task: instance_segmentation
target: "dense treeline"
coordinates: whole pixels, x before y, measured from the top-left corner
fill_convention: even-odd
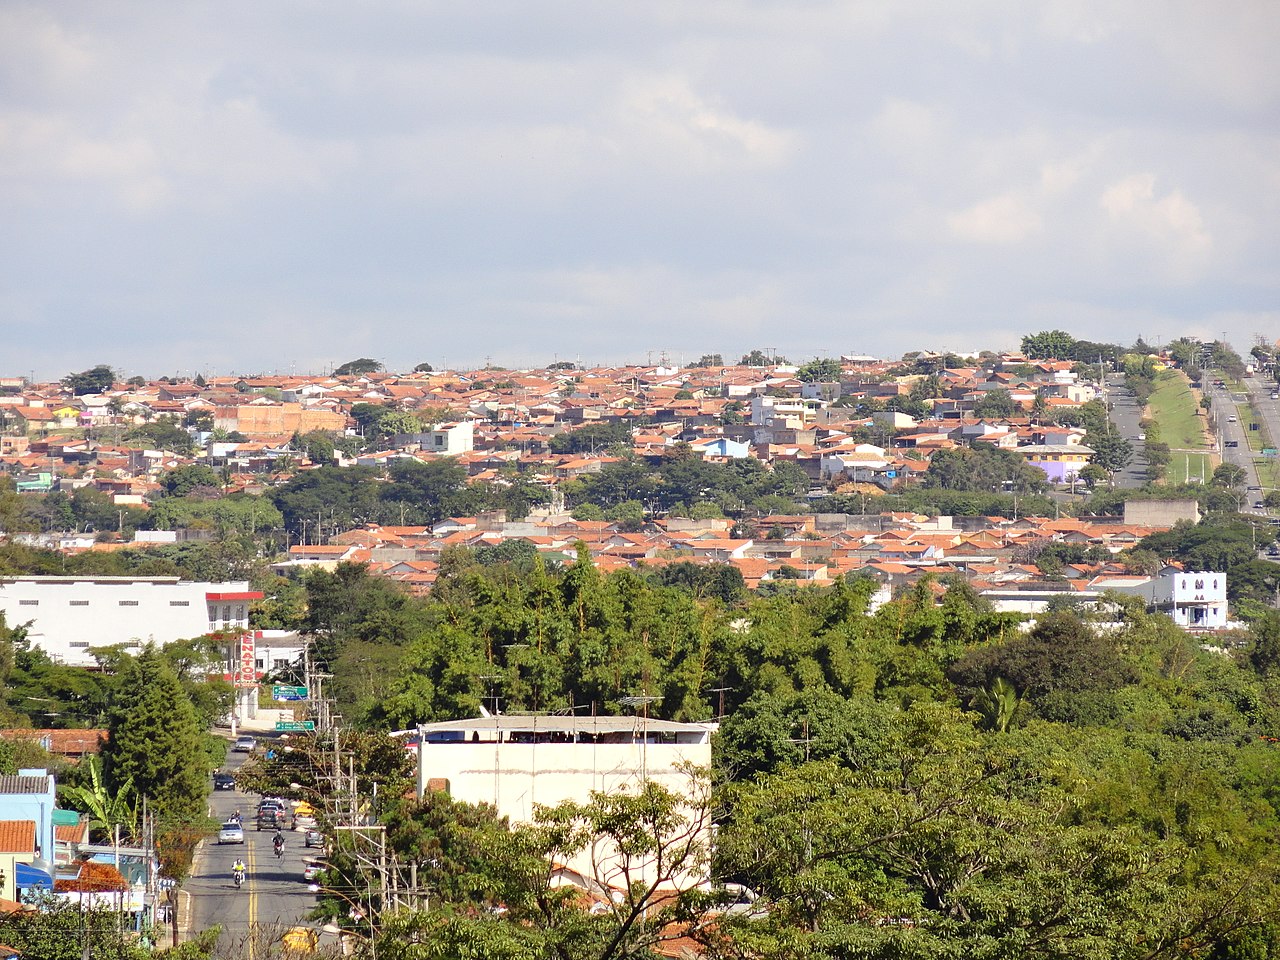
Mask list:
[[[827,957],[1266,957],[1275,942],[1276,864],[1269,841],[1280,819],[1280,615],[1260,614],[1238,644],[1210,650],[1135,599],[1116,597],[1104,613],[1059,606],[1028,628],[992,610],[962,582],[923,581],[871,612],[872,582],[848,577],[831,587],[751,596],[710,575],[700,584],[669,568],[600,574],[586,562],[550,569],[535,556],[487,559],[459,550],[447,557],[434,596],[416,600],[348,565],[308,579],[309,626],[321,634],[347,715],[376,730],[474,713],[481,704],[508,711],[589,708],[620,713],[622,696],[656,695],[652,716],[707,720],[724,711],[712,775],[717,833],[713,875],[757,891],[757,907],[695,930],[712,956]],[[592,805],[551,811],[537,826],[515,827],[479,809],[437,797],[422,804],[394,802],[385,813],[400,857],[446,873],[433,909],[398,921],[378,948],[394,952],[412,928],[489,955],[513,938],[539,944],[571,942],[557,955],[596,958],[613,936],[637,945],[655,929],[623,930],[614,914],[585,919],[540,896],[537,866],[559,823],[629,823],[644,811]],[[510,912],[475,911],[501,901]]]

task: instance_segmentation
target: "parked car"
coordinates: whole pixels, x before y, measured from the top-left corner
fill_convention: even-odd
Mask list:
[[[253,737],[247,736],[242,736],[237,739],[232,748],[234,752],[252,753],[256,746],[256,741]]]
[[[213,776],[213,786],[214,790],[235,790],[235,781],[233,775],[223,772],[216,772]]]
[[[1225,445],[1232,448],[1239,446],[1239,442],[1235,440],[1228,440]]]
[[[305,834],[304,839],[304,846],[307,848],[318,847],[322,847],[324,842],[321,833],[316,829],[308,829]]]
[[[222,824],[219,834],[218,844],[234,843],[245,844],[245,839],[242,825],[234,821],[229,821]]]
[[[309,882],[314,880],[326,869],[326,865],[318,861],[310,861],[305,864],[303,874],[303,879]]]

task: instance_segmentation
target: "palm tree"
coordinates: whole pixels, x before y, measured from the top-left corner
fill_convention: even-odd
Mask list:
[[[989,687],[983,690],[975,697],[973,705],[982,715],[988,729],[1001,733],[1006,732],[1024,717],[1027,711],[1027,704],[1018,695],[1012,683],[1002,677],[996,677]]]

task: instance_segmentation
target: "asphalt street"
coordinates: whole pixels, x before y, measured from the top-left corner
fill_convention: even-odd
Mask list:
[[[1212,387],[1210,395],[1214,401],[1213,417],[1218,433],[1223,461],[1237,465],[1245,470],[1247,489],[1241,495],[1241,513],[1267,515],[1267,510],[1253,505],[1262,499],[1259,477],[1248,442],[1248,417],[1240,418],[1230,391],[1224,387]],[[1280,409],[1276,409],[1272,415],[1280,418]],[[1277,405],[1269,400],[1268,394],[1267,404],[1273,408]]]
[[[254,948],[236,951],[243,955],[267,954],[266,942],[279,940],[285,931],[298,924],[315,903],[315,895],[309,892],[302,875],[306,860],[319,858],[321,850],[304,848],[304,833],[285,831],[284,857],[278,861],[273,852],[271,831],[257,831],[252,817],[259,799],[237,791],[213,791],[210,802],[210,815],[222,823],[238,810],[245,819],[245,844],[219,844],[216,837],[203,842],[197,852],[191,877],[185,885],[182,907],[188,914],[182,926],[193,933],[219,924],[223,929],[223,946],[254,942]],[[232,880],[232,863],[242,856],[248,869],[245,884],[237,891]],[[244,761],[247,755],[231,753],[223,769],[233,773]]]
[[[1145,444],[1141,438],[1143,432],[1140,425],[1142,410],[1131,391],[1124,387],[1124,378],[1122,374],[1112,374],[1107,376],[1107,397],[1110,418],[1123,438],[1129,441],[1133,449],[1133,456],[1129,464],[1122,470],[1115,473],[1113,479],[1115,485],[1124,488],[1139,488],[1146,482],[1146,471]]]

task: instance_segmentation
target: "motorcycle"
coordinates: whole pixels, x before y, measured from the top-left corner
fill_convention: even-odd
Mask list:
[[[244,879],[244,871],[237,869],[233,871],[233,882],[236,889],[241,889]]]
[[[278,860],[283,858],[284,846],[283,842],[276,841],[274,845],[274,853]]]

